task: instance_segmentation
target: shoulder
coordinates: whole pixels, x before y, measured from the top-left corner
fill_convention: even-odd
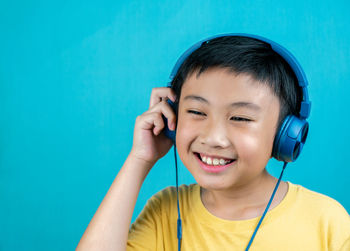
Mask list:
[[[350,235],[350,216],[346,210],[338,201],[331,197],[296,184],[292,184],[289,182],[291,194],[289,198],[291,198],[288,202],[289,211],[290,215],[295,223],[311,235],[316,235],[328,250],[347,250],[339,247],[348,247]]]
[[[172,196],[176,195],[176,187],[174,186],[169,186],[165,188],[156,193],[155,196],[160,198],[161,197],[174,197]],[[188,184],[183,184],[178,187],[179,194],[183,195],[184,196],[191,194],[198,185],[199,184],[192,184],[186,185]]]
[[[150,202],[157,205],[159,207],[164,209],[175,206],[173,205],[175,204],[176,206],[177,200],[177,194],[176,187],[174,186],[169,186],[159,191],[155,194],[149,199]],[[179,199],[181,202],[190,201],[195,191],[199,188],[197,184],[182,184],[182,185],[178,187]]]
[[[350,236],[350,216],[346,210],[338,201],[331,197],[312,190],[306,188],[300,185],[292,184],[292,189],[294,189],[296,198],[295,201],[299,209],[293,208],[302,214],[307,218],[312,221],[325,231],[336,232],[340,231],[347,234],[347,236]]]
[[[175,186],[169,186],[161,190],[154,195],[153,194],[154,199],[160,201],[158,202],[162,202],[176,200],[177,193],[176,188]],[[178,187],[179,197],[183,199],[185,199],[189,197],[194,193],[197,188],[198,190],[198,184],[192,184],[186,185],[188,184],[183,184]]]
[[[307,204],[310,209],[314,209],[316,210],[321,214],[327,215],[331,213],[338,213],[340,217],[341,216],[346,218],[350,220],[348,212],[346,210],[338,201],[331,197],[326,195],[309,189],[297,184],[292,184],[290,183],[294,188],[296,192],[297,199],[298,199],[302,200],[304,204]]]

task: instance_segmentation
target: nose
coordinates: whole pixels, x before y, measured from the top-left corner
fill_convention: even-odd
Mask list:
[[[201,128],[202,133],[200,133],[201,137],[200,143],[201,141],[201,143],[213,148],[227,148],[230,144],[229,136],[225,124],[225,122],[211,121],[203,128]]]

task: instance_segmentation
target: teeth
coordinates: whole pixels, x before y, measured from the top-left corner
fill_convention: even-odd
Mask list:
[[[215,165],[213,166],[220,165],[224,165],[228,163],[229,162],[231,161],[225,161],[224,159],[220,159],[214,158],[213,159],[209,157],[203,156],[202,161],[203,162],[209,165]]]
[[[208,165],[212,165],[212,160],[209,156],[207,159],[207,163]]]

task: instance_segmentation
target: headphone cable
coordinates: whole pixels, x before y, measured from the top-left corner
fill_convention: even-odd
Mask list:
[[[260,220],[256,227],[254,232],[245,250],[246,251],[248,251],[258,230],[268,210],[276,192],[282,177],[284,171],[287,164],[285,161],[282,170],[282,171],[278,180],[278,182],[277,182],[271,197]]]
[[[177,208],[178,214],[177,225],[177,229],[178,247],[178,251],[182,250],[181,249],[182,230],[182,225],[180,211],[179,203],[178,188],[178,171],[177,162],[176,147],[175,140],[174,143],[174,152],[175,158],[176,176],[176,184],[177,202]]]

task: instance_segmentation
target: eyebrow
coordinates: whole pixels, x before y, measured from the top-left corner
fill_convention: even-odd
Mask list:
[[[233,108],[237,108],[244,107],[254,110],[259,111],[261,110],[261,107],[253,103],[241,101],[239,102],[235,102],[230,104],[229,106]],[[204,98],[199,96],[193,95],[189,95],[185,97],[184,100],[193,100],[198,101],[202,103],[210,104],[210,102]]]

